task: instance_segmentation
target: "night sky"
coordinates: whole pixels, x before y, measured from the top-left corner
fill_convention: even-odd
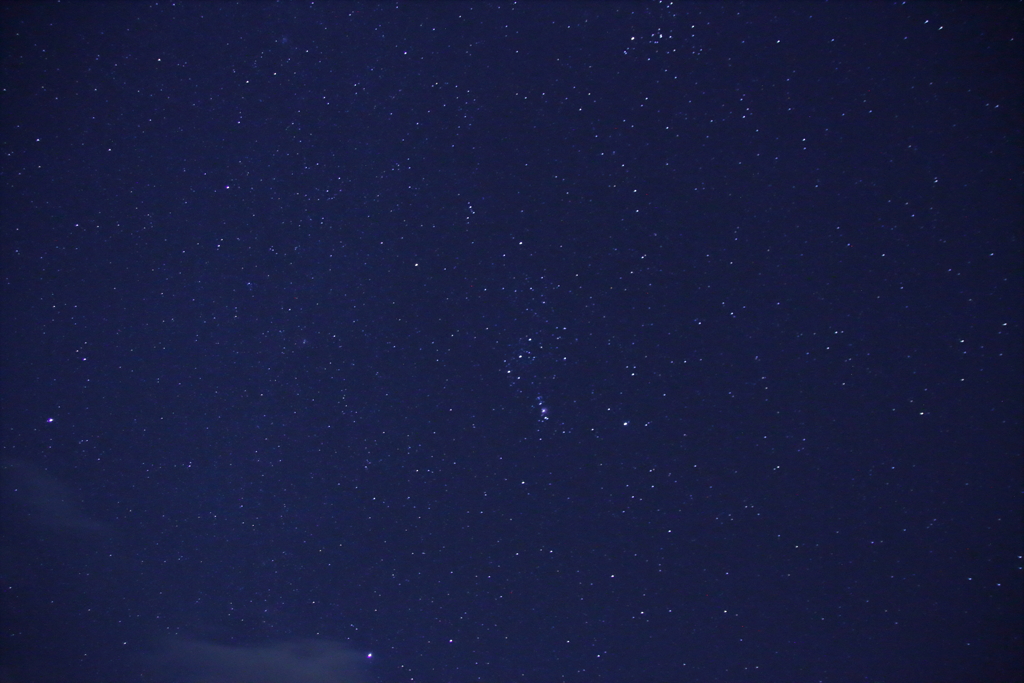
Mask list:
[[[4,683],[426,683],[949,682],[1022,680],[1022,641],[1022,4],[918,3],[118,3],[6,4],[2,6],[2,587],[0,678]]]

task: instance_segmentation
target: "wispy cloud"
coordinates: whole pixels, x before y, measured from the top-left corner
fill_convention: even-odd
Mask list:
[[[235,683],[242,681],[249,683],[359,683],[366,680],[366,654],[357,653],[339,642],[320,640],[304,640],[280,642],[259,646],[240,646],[224,645],[200,640],[175,638],[166,640],[152,662],[163,670],[173,672],[177,679],[195,683]]]
[[[109,529],[104,524],[86,515],[74,500],[69,488],[61,481],[32,463],[15,459],[5,459],[0,462],[0,472],[2,474],[6,524],[25,523],[58,530],[87,535],[106,534]]]

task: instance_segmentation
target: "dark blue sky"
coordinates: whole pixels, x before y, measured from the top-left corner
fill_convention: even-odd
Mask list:
[[[1020,681],[1022,674],[1022,39],[1020,3],[107,3],[2,5],[2,564],[2,681],[9,682],[305,683],[514,681],[583,683]]]

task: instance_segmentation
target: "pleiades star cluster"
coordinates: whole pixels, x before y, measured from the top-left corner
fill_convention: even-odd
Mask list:
[[[1022,680],[1022,83],[1021,3],[403,2],[4,2],[0,8],[0,273],[0,425],[0,679],[6,683],[396,683],[1008,682]]]

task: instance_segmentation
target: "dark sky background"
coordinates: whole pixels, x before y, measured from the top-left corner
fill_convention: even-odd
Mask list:
[[[1022,12],[1020,3],[141,3],[6,3],[2,4],[2,666],[3,683],[700,682],[910,682],[1022,680]]]

